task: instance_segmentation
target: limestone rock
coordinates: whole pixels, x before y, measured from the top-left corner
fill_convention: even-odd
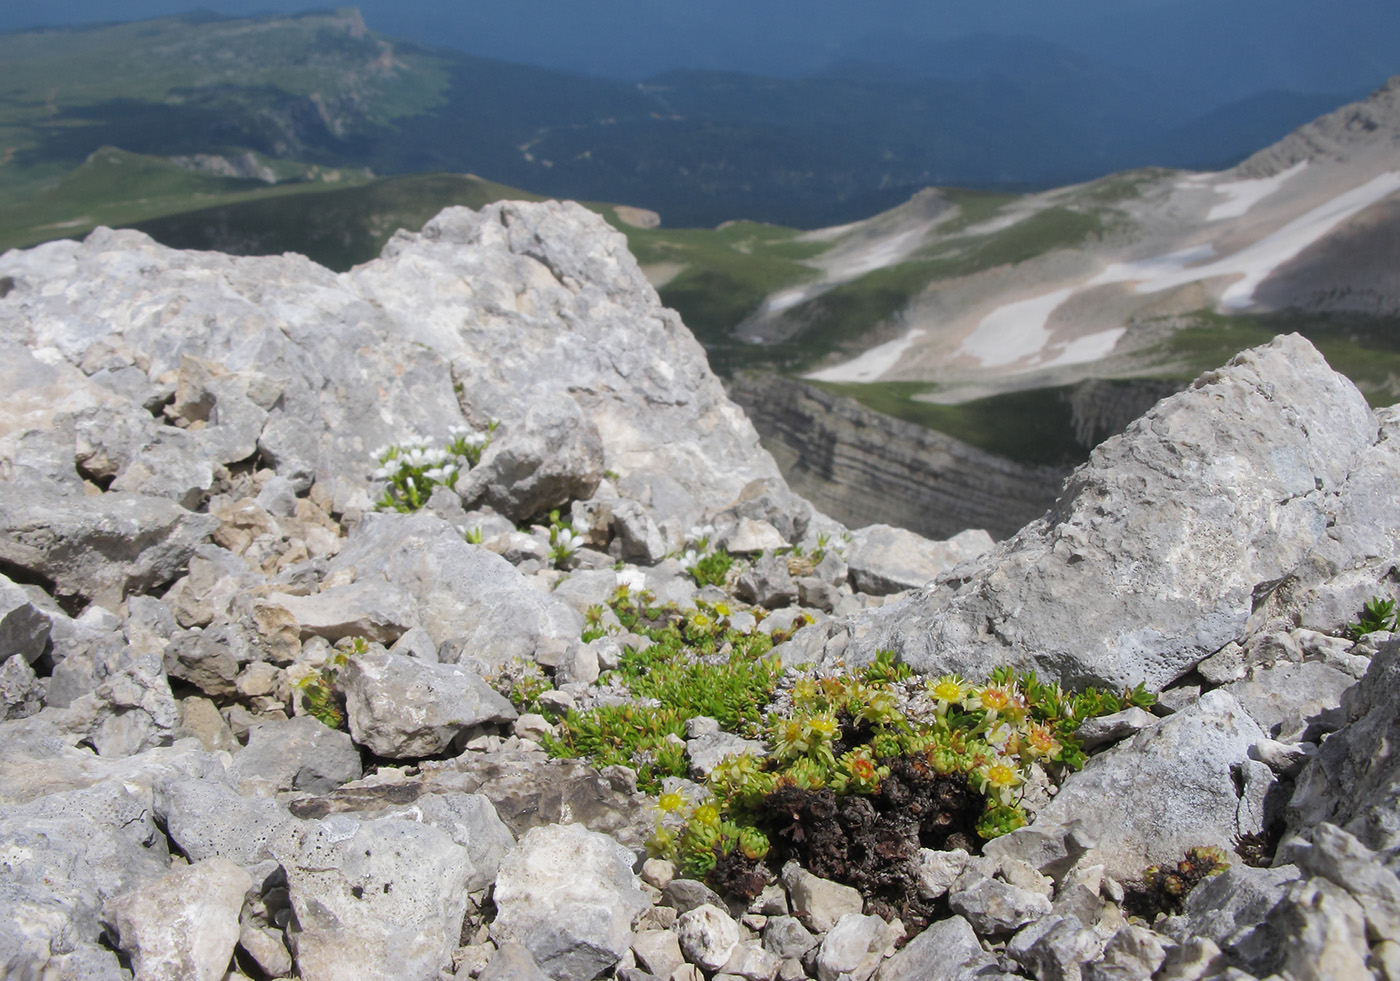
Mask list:
[[[295,618],[304,639],[310,636],[322,636],[333,643],[344,638],[359,636],[370,642],[392,644],[416,624],[411,595],[393,583],[363,581],[331,587],[305,597],[275,593],[268,597],[270,601],[285,608]]]
[[[361,776],[362,762],[347,733],[331,729],[312,716],[299,716],[289,720],[263,722],[250,729],[248,743],[235,757],[229,768],[229,776],[248,791],[302,790],[313,793],[323,793]]]
[[[802,916],[815,932],[824,933],[832,928],[841,917],[849,913],[862,913],[864,901],[856,889],[812,875],[794,862],[789,862],[782,868],[782,880],[789,892],[793,906],[794,914]]]
[[[1400,638],[1382,643],[1365,676],[1342,695],[1342,707],[1349,724],[1327,738],[1314,758],[1303,767],[1287,812],[1290,829],[1312,827],[1327,822],[1340,826],[1373,850],[1386,851],[1400,847],[1400,814],[1395,803],[1400,797],[1400,768],[1395,751],[1400,730],[1400,710],[1396,710],[1400,694]]]
[[[677,934],[680,946],[687,960],[709,972],[717,971],[727,963],[739,945],[740,939],[739,925],[722,909],[714,905],[704,904],[682,913],[677,922]]]
[[[971,924],[962,917],[956,915],[932,924],[886,961],[878,970],[875,981],[953,981],[987,965],[995,964],[995,959],[984,951]]]
[[[239,915],[246,891],[253,885],[249,875],[229,860],[217,857],[171,872],[158,880],[109,901],[105,911],[118,932],[120,946],[131,958],[133,969],[139,977],[153,981],[220,981],[225,975],[239,937]]]
[[[1242,824],[1241,798],[1235,784],[1235,771],[1249,764],[1248,750],[1263,734],[1233,697],[1219,690],[1204,695],[1195,706],[1168,718],[1089,761],[1085,768],[1066,779],[1059,792],[1039,814],[1033,830],[1042,834],[1060,824],[1076,821],[1096,843],[1086,860],[1105,865],[1111,875],[1129,879],[1151,864],[1177,862],[1191,846],[1216,845],[1230,852],[1239,834],[1259,832],[1261,815],[1246,816]]]
[[[879,917],[851,913],[843,916],[824,937],[816,957],[817,974],[819,981],[834,981],[844,975],[856,981],[868,981],[886,955],[893,952],[894,945],[902,931]]]
[[[174,580],[197,546],[219,526],[216,518],[187,511],[171,500],[112,492],[95,498],[56,498],[50,493],[13,484],[0,485],[0,561],[54,583],[58,594],[115,607],[130,593],[152,589]]]
[[[384,652],[352,656],[341,671],[340,680],[345,692],[347,713],[352,739],[383,757],[392,758],[433,756],[444,751],[461,731],[484,722],[511,722],[518,716],[513,706],[475,673],[458,665],[426,664],[418,660]]]
[[[529,830],[501,865],[493,894],[498,912],[490,931],[497,944],[515,940],[528,948],[543,971],[558,981],[589,981],[616,963],[630,947],[633,923],[649,905],[631,869],[633,855],[610,838],[574,825],[555,825]]]
[[[964,531],[944,542],[932,542],[910,531],[885,525],[874,525],[854,531],[846,556],[851,582],[859,591],[872,595],[886,595],[923,586],[963,562],[977,558],[991,549],[995,543],[987,532],[980,530]]]
[[[455,529],[435,516],[419,512],[411,515],[389,514],[366,515],[329,567],[331,575],[345,569],[363,583],[394,584],[412,596],[418,620],[440,648],[446,642],[484,668],[497,668],[517,656],[529,660],[554,659],[576,641],[583,627],[582,616],[566,604],[538,591],[504,560],[484,549],[466,543]]]
[[[375,981],[437,981],[439,970],[450,962],[468,905],[467,884],[473,871],[467,851],[438,829],[396,819],[362,822],[339,814],[322,821],[308,822],[299,842],[278,858],[287,874],[296,926],[287,932],[300,976],[310,981],[355,977]]]
[[[32,665],[43,653],[48,640],[50,625],[49,619],[31,603],[26,592],[5,576],[0,575],[0,663],[16,655]]]
[[[1103,442],[1069,481],[1055,509],[951,579],[833,629],[825,657],[861,664],[888,647],[921,673],[979,675],[988,664],[1010,663],[1071,684],[1163,686],[1243,633],[1257,592],[1289,575],[1326,539],[1330,510],[1361,453],[1376,440],[1377,423],[1354,385],[1330,369],[1305,339],[1287,335],[1236,357],[1226,367],[1201,377],[1190,390],[1164,400],[1122,434]]]

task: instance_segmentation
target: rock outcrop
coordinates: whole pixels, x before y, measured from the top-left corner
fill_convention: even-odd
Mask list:
[[[615,233],[575,205],[506,205],[444,212],[418,235],[398,235],[381,259],[339,277],[297,258],[241,259],[163,250],[138,234],[108,232],[0,257],[0,460],[0,976],[115,980],[133,977],[698,981],[840,979],[1393,977],[1400,947],[1400,821],[1393,745],[1400,642],[1384,632],[1343,636],[1364,601],[1390,595],[1400,535],[1400,410],[1375,412],[1298,337],[1247,352],[1105,443],[1069,481],[1054,510],[998,546],[983,529],[935,543],[895,528],[846,529],[791,492],[675,317],[662,310]],[[661,754],[672,760],[667,808],[705,792],[684,776],[726,769],[726,750],[771,751],[757,733],[700,713],[625,763],[550,757],[582,710],[642,711],[623,679],[656,640],[648,621],[701,632],[721,617],[736,635],[685,662],[717,673],[744,643],[783,658],[770,710],[792,701],[797,681],[889,648],[915,669],[983,680],[998,661],[1036,669],[1053,681],[1166,686],[1153,714],[1136,708],[1092,720],[1084,769],[1039,765],[1018,792],[1031,824],[989,841],[943,832],[947,852],[886,841],[917,897],[900,920],[888,898],[774,859],[705,884],[645,852],[667,812],[638,785]],[[1155,882],[1172,915],[1129,919]],[[843,796],[841,822],[874,818],[869,797]],[[899,680],[906,705],[933,697],[918,677]],[[1010,760],[1010,735],[987,730],[986,753]],[[863,688],[873,718],[895,696]],[[635,619],[618,596],[656,605]],[[1211,878],[1204,853],[1231,866]]]

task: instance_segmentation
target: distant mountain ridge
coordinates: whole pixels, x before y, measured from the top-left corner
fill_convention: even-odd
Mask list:
[[[709,225],[741,217],[807,227],[860,219],[929,184],[1027,187],[1060,184],[1147,163],[1184,166],[1231,161],[1246,152],[1229,124],[1208,129],[1177,151],[1152,140],[1192,121],[1182,102],[1144,73],[1110,66],[1048,43],[994,38],[930,47],[928,65],[899,73],[836,69],[803,78],[780,78],[730,72],[672,71],[637,84],[513,64],[387,38],[368,30],[354,10],[286,18],[190,18],[0,35],[0,107],[13,125],[0,140],[0,186],[54,180],[103,144],[156,156],[254,152],[310,164],[367,168],[377,173],[466,172],[562,198],[621,201],[658,211],[670,226]],[[1284,96],[1273,114],[1280,131],[1312,117],[1316,96]]]

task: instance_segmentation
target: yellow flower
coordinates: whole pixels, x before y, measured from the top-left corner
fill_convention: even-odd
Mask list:
[[[682,794],[675,791],[661,794],[658,803],[658,809],[665,813],[671,813],[677,811],[685,805],[685,800]]]
[[[968,696],[970,690],[957,675],[946,675],[928,685],[929,694],[936,702],[936,710],[940,716],[945,715],[950,705],[961,705]]]
[[[714,804],[704,804],[697,808],[693,815],[694,822],[702,826],[711,827],[718,826],[720,819],[719,809]]]
[[[1015,788],[1023,783],[1023,779],[1016,769],[1005,763],[997,762],[979,768],[977,775],[983,791],[988,796],[995,796],[1002,804],[1009,805],[1013,802]]]
[[[1025,727],[1020,751],[1024,755],[1033,758],[1053,758],[1061,751],[1062,746],[1048,727],[1038,723],[1030,723]]]

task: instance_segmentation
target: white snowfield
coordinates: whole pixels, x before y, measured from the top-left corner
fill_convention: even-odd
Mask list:
[[[1219,296],[1221,304],[1235,310],[1252,305],[1256,288],[1276,270],[1356,214],[1400,189],[1400,171],[1391,171],[1336,196],[1253,243],[1229,255],[1217,258],[1215,245],[1206,244],[1146,259],[1109,264],[1101,273],[1079,284],[1001,306],[985,316],[956,352],[974,358],[982,368],[1002,368],[1025,362],[1023,369],[1054,367],[1097,360],[1108,355],[1125,331],[1121,329],[1100,332],[1064,343],[1059,354],[1047,362],[1038,358],[1053,338],[1047,325],[1057,309],[1081,290],[1117,283],[1133,283],[1138,294],[1155,293],[1195,282],[1234,277]],[[1216,185],[1214,189],[1233,195],[1230,201],[1213,209],[1207,218],[1241,216],[1305,167],[1305,162],[1269,179]],[[1226,207],[1233,209],[1228,215],[1216,213]],[[838,373],[845,365],[828,370]]]
[[[1256,204],[1279,190],[1288,179],[1302,172],[1307,166],[1307,161],[1303,161],[1269,178],[1222,183],[1212,186],[1215,192],[1225,195],[1227,200],[1215,205],[1206,215],[1206,222],[1213,222],[1221,219],[1242,217]]]
[[[868,382],[876,380],[895,366],[913,343],[927,331],[915,327],[899,338],[869,349],[851,361],[804,375],[807,379],[840,383],[853,382]]]

